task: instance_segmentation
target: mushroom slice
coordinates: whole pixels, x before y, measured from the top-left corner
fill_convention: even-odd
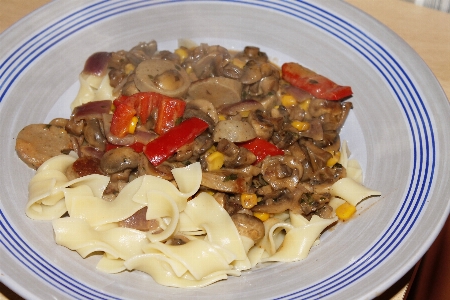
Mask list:
[[[170,97],[180,97],[185,94],[190,85],[190,80],[188,75],[183,68],[171,61],[160,59],[150,59],[142,62],[136,67],[134,81],[137,88],[142,92],[150,91],[160,93]]]
[[[217,142],[223,139],[226,139],[233,143],[240,142],[244,142],[252,139],[256,137],[256,133],[251,124],[248,123],[248,122],[236,120],[222,120],[224,121],[219,121],[214,129],[213,138],[214,141]]]
[[[231,218],[238,231],[239,234],[251,238],[255,242],[256,242],[263,238],[265,233],[264,226],[263,222],[259,219],[251,215],[246,214],[242,213],[237,213],[233,215],[232,214]]]
[[[225,104],[235,103],[241,101],[242,85],[239,81],[232,79],[224,77],[211,77],[205,79],[199,80],[191,84],[189,88],[188,93],[189,97],[193,99],[205,99],[209,101],[217,108]]]
[[[103,172],[109,175],[115,173],[123,171],[127,169],[133,169],[138,166],[139,158],[139,154],[135,152],[132,148],[126,147],[119,147],[121,148],[116,148],[109,151],[105,153],[100,162],[100,167]]]
[[[248,188],[250,184],[252,177],[244,173],[237,169],[222,169],[214,171],[202,172],[202,178],[201,185],[203,186],[217,191],[229,193],[243,193],[248,192]]]
[[[214,106],[210,101],[203,99],[196,99],[188,102],[187,101],[186,109],[189,108],[195,108],[199,109],[205,113],[216,123],[219,121],[218,118],[218,114],[215,107]]]
[[[252,84],[260,80],[261,80],[262,76],[261,70],[259,64],[253,60],[249,60],[251,61],[248,61],[243,70],[243,73],[240,79],[240,81],[244,84]]]

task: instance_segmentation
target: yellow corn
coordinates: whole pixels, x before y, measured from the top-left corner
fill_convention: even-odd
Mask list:
[[[249,113],[250,115],[250,111],[242,111],[238,113],[242,116],[241,117],[245,118],[248,117]]]
[[[308,99],[304,101],[299,104],[300,108],[304,110],[305,111],[307,111],[309,108],[311,100],[309,99]]]
[[[332,151],[334,152],[330,152],[333,156],[328,160],[326,165],[329,167],[332,167],[339,161],[340,157],[340,152],[338,151],[336,152]]]
[[[310,129],[310,123],[301,121],[294,121],[290,124],[295,128],[300,131],[305,131],[309,129]]]
[[[114,112],[116,108],[114,104],[112,102],[111,106],[110,110],[112,111],[110,112]]]
[[[224,156],[221,152],[217,151],[215,151],[206,157],[208,171],[218,170],[223,166],[224,160]]]
[[[241,204],[243,208],[249,209],[253,207],[257,204],[257,195],[252,193],[244,193],[242,194],[241,195]]]
[[[210,147],[205,153],[206,157],[207,156],[215,152],[216,151],[216,147],[214,145]]]
[[[138,119],[135,115],[132,119],[128,129],[128,131],[131,135],[132,134],[134,133],[138,122]]]
[[[286,94],[282,96],[281,101],[282,105],[286,107],[296,105],[297,103],[297,101],[292,95]]]
[[[127,65],[126,63],[124,70],[127,75],[131,73],[133,71],[134,71],[135,68],[133,64],[129,63]]]
[[[269,220],[270,215],[268,213],[258,212],[254,212],[253,215],[257,218],[261,220],[263,222],[267,220],[268,218]]]
[[[222,114],[219,114],[218,117],[219,121],[223,121],[226,120],[226,116]]]
[[[187,58],[188,54],[187,50],[183,48],[179,48],[174,51],[176,55],[177,54],[180,58],[181,62],[182,62]]]
[[[347,202],[346,202],[337,207],[335,212],[337,217],[342,220],[345,221],[349,219],[356,211],[356,207]]]
[[[243,69],[246,63],[238,58],[234,58],[232,63],[236,66],[240,68],[241,69]]]

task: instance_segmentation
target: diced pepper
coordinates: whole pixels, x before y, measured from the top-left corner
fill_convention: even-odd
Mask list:
[[[111,125],[111,130],[113,134],[119,137],[125,136],[123,126],[127,126],[127,132],[131,122],[132,115],[130,118],[132,111],[139,119],[141,124],[145,124],[153,110],[157,108],[157,115],[154,131],[160,135],[176,125],[177,120],[182,117],[186,104],[184,100],[172,98],[155,92],[141,92],[128,96],[121,96],[113,102],[116,109],[114,110],[113,119],[119,125]],[[124,112],[128,109],[128,113],[124,116]]]
[[[282,65],[282,78],[292,85],[308,92],[318,98],[329,100],[340,100],[352,95],[351,87],[347,86],[340,86],[329,79],[310,70],[296,63],[286,63]]]
[[[241,147],[243,147],[247,149],[253,153],[257,158],[256,162],[258,162],[262,161],[265,157],[269,155],[272,156],[280,155],[284,155],[284,151],[273,144],[263,139],[257,137],[257,138],[251,140],[243,143],[237,144]]]
[[[191,118],[170,129],[155,139],[149,142],[144,148],[144,153],[151,163],[155,166],[157,166],[163,162],[177,151],[182,146],[192,142],[198,136],[208,128],[208,123],[198,118]]]
[[[155,126],[155,132],[160,135],[166,132],[171,128],[175,126],[178,119],[182,117],[186,104],[186,102],[180,99],[177,99],[164,96],[158,104],[158,111],[157,120]]]
[[[118,105],[115,104],[116,108],[112,118],[110,130],[112,134],[118,137],[125,137],[128,133],[129,127],[131,123],[133,118],[136,114],[135,108],[124,103],[122,104],[119,103]]]
[[[143,152],[143,149],[145,145],[144,144],[139,142],[136,142],[132,144],[128,146],[128,147],[132,148],[135,152],[139,153]]]
[[[135,98],[135,102],[134,106],[137,111],[138,116],[141,124],[145,124],[151,113],[153,107],[152,94],[153,93],[144,92],[140,92],[142,93],[137,93],[132,95],[131,97]]]
[[[143,150],[144,144],[143,144],[139,142],[137,142],[133,143],[133,144],[126,146],[131,148],[138,153],[143,152]],[[106,144],[106,148],[105,150],[106,152],[116,148],[125,147],[121,145],[116,145],[109,143]]]
[[[105,152],[118,148],[122,147],[121,145],[117,145],[109,143],[107,143],[105,148]]]

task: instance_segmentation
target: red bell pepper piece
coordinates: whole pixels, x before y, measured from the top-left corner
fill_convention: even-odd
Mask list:
[[[140,92],[129,96],[125,96],[123,95],[116,99],[113,102],[116,107],[124,104],[134,108],[136,111],[141,123],[144,124],[148,121],[147,120],[150,115],[153,105],[152,97],[153,98],[153,94],[160,95],[156,93],[144,92]]]
[[[145,124],[150,115],[153,105],[152,96],[151,98],[151,93],[144,92],[140,92],[140,93],[133,94],[131,97],[135,99],[135,104],[134,106],[136,110],[141,124]]]
[[[284,155],[284,151],[273,144],[263,139],[257,137],[257,138],[251,140],[246,142],[240,143],[238,145],[247,149],[253,153],[257,158],[256,163],[262,161],[265,157],[269,156]]]
[[[175,126],[178,119],[181,118],[185,110],[186,102],[180,99],[171,98],[169,97],[163,96],[161,100],[159,101],[158,106],[158,111],[157,118],[154,130],[156,133],[160,135],[166,132],[171,128]]]
[[[116,144],[107,143],[105,148],[105,152],[107,152],[114,149],[122,147],[121,145],[114,145]]]
[[[133,143],[133,144],[126,146],[131,148],[138,153],[143,152],[143,147],[145,146],[144,144],[139,142],[137,142]],[[115,145],[107,142],[105,152],[107,152],[114,149],[122,147],[125,147],[121,145]]]
[[[128,147],[132,148],[135,152],[139,153],[143,152],[143,149],[145,145],[144,144],[139,142],[136,142],[132,144],[128,146]]]
[[[132,122],[132,118],[136,115],[136,110],[131,106],[125,103],[121,103],[116,106],[112,119],[111,124],[110,130],[112,134],[118,137],[123,137],[127,135],[130,124]]]
[[[286,63],[282,65],[282,78],[292,85],[308,92],[317,98],[329,100],[340,100],[352,95],[352,91],[350,86],[340,86],[329,79],[310,70],[296,63]]]
[[[164,133],[144,146],[144,153],[151,163],[155,166],[157,166],[163,162],[172,155],[180,148],[185,145],[194,141],[194,139],[208,128],[208,124],[204,121],[198,118],[191,118],[184,121],[178,125],[169,129],[169,130]]]
[[[161,135],[176,125],[177,120],[182,117],[186,104],[186,102],[182,100],[169,97],[158,93],[150,92],[142,92],[127,96],[121,96],[113,102],[116,108],[114,112],[111,127],[111,132],[118,137],[124,137],[127,132],[133,116],[138,115],[141,124],[145,124],[150,115],[154,109],[157,109],[157,113],[156,122],[154,130],[157,134]]]

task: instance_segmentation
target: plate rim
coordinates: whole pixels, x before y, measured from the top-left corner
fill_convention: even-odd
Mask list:
[[[37,10],[32,14],[26,17],[17,23],[11,29],[6,31],[0,36],[0,41],[6,35],[14,33],[15,29],[19,27],[22,22],[28,21],[35,18],[39,16],[44,9],[48,7],[53,7],[53,5],[62,5],[62,1],[57,1],[50,3],[41,8],[42,10]],[[439,225],[440,225],[439,229],[433,238],[427,240],[429,241],[422,246],[422,249],[426,248],[427,249],[431,244],[434,239],[435,238],[445,222],[445,218],[440,218],[442,219]],[[355,9],[355,8],[348,4],[344,2],[340,2],[339,4],[332,4],[335,6],[339,6],[343,5],[343,7]],[[386,27],[371,17],[367,15],[365,15],[374,21],[379,23],[377,24],[382,26],[393,34],[390,29]],[[322,5],[324,1],[320,1],[318,2],[314,2],[314,6],[315,5],[322,3]],[[399,42],[405,46],[409,47],[404,41]],[[76,7],[82,7],[82,3],[77,3]],[[450,206],[447,206],[446,210],[448,215],[449,209],[450,211]],[[103,1],[91,2],[93,3],[103,3]],[[248,1],[231,1],[234,2],[250,2]],[[83,3],[92,3],[89,1],[83,1]],[[216,1],[203,1],[206,2],[218,2]],[[163,3],[168,1],[158,1]],[[416,255],[418,256],[417,261],[421,255]],[[409,271],[409,267],[405,272],[405,274],[408,269]],[[304,3],[308,3],[306,0]],[[422,254],[425,253],[425,249]],[[417,56],[419,55],[414,52]],[[411,264],[414,265],[415,262]],[[437,231],[435,230],[433,233]],[[427,68],[429,67],[424,66]],[[218,1],[221,2],[223,1]]]

